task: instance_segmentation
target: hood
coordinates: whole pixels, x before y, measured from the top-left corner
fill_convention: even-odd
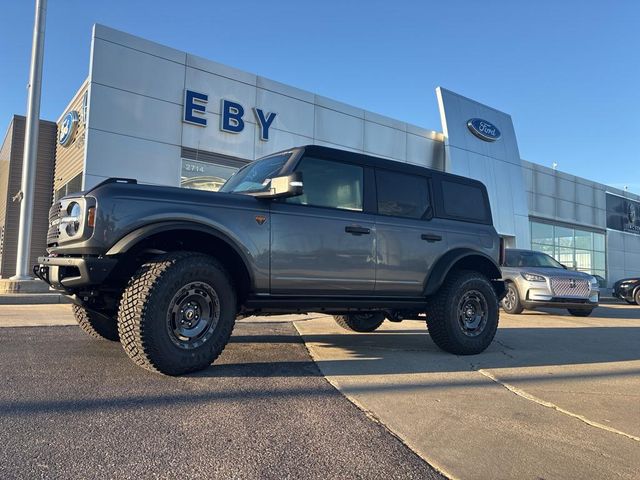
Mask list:
[[[530,273],[550,277],[568,278],[581,279],[585,279],[590,280],[594,276],[587,273],[571,270],[567,270],[559,268],[543,267],[518,267],[517,270],[523,273]]]
[[[632,277],[628,278],[625,278],[621,279],[614,283],[616,283],[617,284],[625,282],[630,282],[628,283],[635,282],[640,282],[640,277]]]
[[[252,196],[234,193],[225,193],[176,187],[131,183],[121,183],[109,182],[97,186],[82,195],[100,198],[115,199],[127,201],[152,202],[161,202],[166,205],[172,203],[183,205],[190,204],[205,206],[233,206],[249,208],[256,208],[261,202]]]

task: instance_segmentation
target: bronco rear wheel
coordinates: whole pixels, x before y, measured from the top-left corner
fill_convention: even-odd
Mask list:
[[[118,341],[119,338],[116,318],[107,315],[94,310],[88,309],[79,305],[74,304],[72,308],[75,319],[82,330],[93,338],[110,340],[111,341]]]
[[[440,289],[427,303],[427,324],[430,336],[436,345],[443,350],[460,355],[468,355],[480,353],[490,345],[497,331],[499,316],[497,296],[489,280],[480,273],[472,271],[458,271],[449,275]]]
[[[344,315],[335,315],[334,318],[337,324],[345,329],[362,333],[375,331],[384,322],[385,317],[383,312],[374,312],[370,313],[356,313]]]
[[[124,350],[133,361],[144,368],[169,375],[178,375],[203,369],[210,365],[220,354],[229,340],[235,321],[237,308],[235,291],[227,272],[214,258],[203,254],[187,252],[165,254],[141,266],[131,279],[121,300],[118,318],[118,329]]]

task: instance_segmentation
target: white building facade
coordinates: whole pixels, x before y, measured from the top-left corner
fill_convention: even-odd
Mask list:
[[[481,180],[488,188],[496,228],[512,247],[542,249],[570,267],[601,276],[610,284],[622,277],[640,274],[640,197],[635,195],[521,160],[511,116],[442,88],[436,90],[443,130],[428,130],[183,52],[97,24],[93,31],[88,78],[59,119],[54,190],[59,197],[80,183],[85,190],[110,177],[134,178],[143,183],[215,190],[234,172],[244,164],[268,154],[295,146],[314,144],[349,150],[463,175]]]

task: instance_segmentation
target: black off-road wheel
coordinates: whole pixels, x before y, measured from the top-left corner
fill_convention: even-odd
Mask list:
[[[472,271],[458,271],[450,273],[438,292],[428,300],[427,309],[427,325],[430,336],[437,346],[447,352],[460,355],[471,355],[481,353],[490,345],[496,333],[499,320],[499,313],[497,296],[489,280],[482,274]]]
[[[568,312],[573,316],[583,317],[587,317],[590,316],[593,311],[593,309],[568,309]]]
[[[344,315],[334,315],[334,318],[337,324],[344,328],[344,329],[362,333],[375,331],[384,322],[385,317],[383,312],[373,312],[371,313],[356,313]]]
[[[104,339],[112,341],[119,341],[117,322],[116,318],[103,313],[74,304],[72,308],[74,316],[78,324],[83,331],[92,337],[98,339]]]
[[[524,308],[521,303],[518,292],[517,288],[512,282],[508,282],[506,286],[506,293],[501,303],[503,309],[506,313],[513,314],[519,314],[523,312]]]
[[[141,266],[131,279],[121,299],[118,316],[118,329],[122,346],[129,357],[138,365],[149,370],[169,375],[180,375],[204,369],[213,363],[226,346],[234,326],[237,310],[236,295],[231,279],[223,267],[213,258],[204,254],[189,252],[176,252],[163,255]]]

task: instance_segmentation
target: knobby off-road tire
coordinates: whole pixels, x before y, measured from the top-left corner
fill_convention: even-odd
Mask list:
[[[513,314],[519,314],[523,312],[524,308],[521,303],[516,285],[511,282],[508,282],[506,288],[506,293],[501,303],[503,309],[506,313]]]
[[[587,317],[592,314],[593,309],[568,309],[568,311],[571,315],[581,317]]]
[[[119,341],[117,322],[116,318],[74,304],[72,307],[74,316],[78,324],[83,331],[94,338],[115,341]]]
[[[141,266],[131,279],[121,299],[118,316],[118,329],[122,346],[129,357],[138,365],[149,370],[169,375],[178,375],[205,369],[220,355],[229,340],[235,321],[237,308],[235,291],[230,277],[221,265],[212,257],[202,254],[190,252],[175,252],[163,255]]]
[[[385,317],[383,312],[375,312],[373,313],[358,313],[343,315],[334,315],[334,318],[337,324],[347,330],[363,333],[366,332],[373,332],[384,322]]]
[[[457,355],[469,355],[481,353],[490,345],[496,333],[499,320],[498,300],[490,281],[480,273],[472,271],[459,271],[450,273],[438,292],[430,299],[427,305],[427,325],[430,336],[436,345],[443,350]]]

